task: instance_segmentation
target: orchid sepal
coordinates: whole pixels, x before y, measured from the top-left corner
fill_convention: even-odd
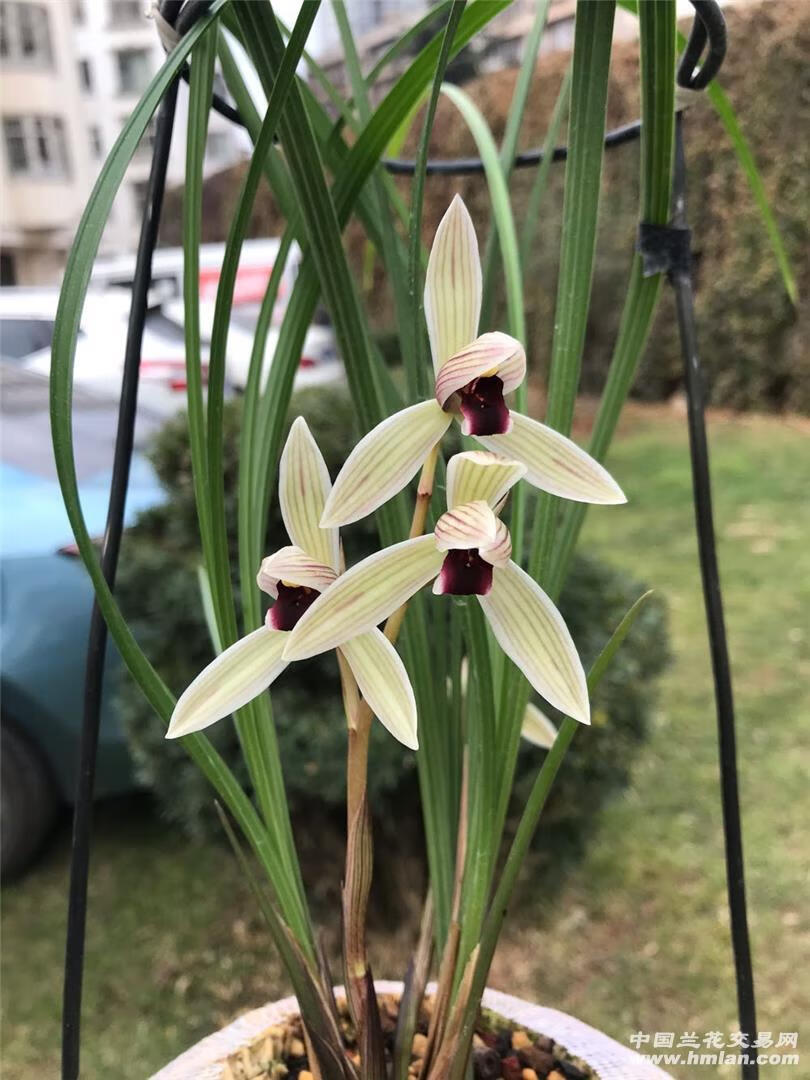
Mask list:
[[[552,494],[570,500],[596,504],[614,505],[627,502],[624,493],[608,471],[590,455],[570,439],[544,424],[513,411],[511,415],[512,425],[509,433],[476,437],[487,449],[523,464],[526,468],[525,478],[528,483]]]
[[[353,637],[373,629],[439,573],[444,557],[437,548],[434,536],[429,534],[396,544],[370,556],[347,571],[326,592],[321,595],[302,617],[288,638],[284,655],[287,661],[302,659],[338,646]]]
[[[197,676],[180,697],[175,705],[166,735],[171,740],[203,729],[231,714],[267,689],[288,664],[281,656],[288,633],[263,626],[239,640],[221,653]]]
[[[494,569],[492,588],[488,594],[478,599],[500,647],[522,671],[536,691],[555,708],[584,724],[590,724],[590,707],[585,674],[575,646],[568,630],[557,608],[537,583],[512,560],[505,565]]]
[[[379,424],[356,445],[339,473],[323,511],[320,523],[322,528],[348,524],[367,516],[403,489],[424,462],[431,450],[441,439],[452,421],[452,416],[431,399],[401,410]]]

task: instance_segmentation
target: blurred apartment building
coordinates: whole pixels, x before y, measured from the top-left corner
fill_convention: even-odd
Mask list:
[[[105,158],[132,109],[165,57],[153,21],[146,17],[146,0],[0,0],[0,119],[2,123],[2,152],[0,202],[0,253],[3,284],[49,284],[58,282],[83,208]],[[154,128],[151,124],[129,168],[102,240],[101,253],[132,251],[136,245],[149,169]],[[246,136],[217,115],[212,113],[206,163],[210,171],[233,163],[247,151]],[[168,177],[169,184],[183,183],[186,93],[182,87]]]

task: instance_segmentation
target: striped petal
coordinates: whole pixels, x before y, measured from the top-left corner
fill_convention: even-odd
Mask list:
[[[407,408],[386,419],[365,436],[352,451],[337,477],[321,518],[321,526],[325,528],[351,523],[368,515],[395,495],[412,479],[432,448],[442,437],[452,420],[451,416],[443,411],[434,399]]]
[[[499,645],[521,670],[537,692],[556,708],[582,723],[590,724],[590,709],[585,675],[573,642],[561,615],[550,599],[530,576],[511,560],[506,566],[494,568],[491,592],[478,598]]]
[[[530,702],[526,707],[520,734],[529,742],[543,749],[550,749],[557,737],[557,728],[551,721],[537,706]]]
[[[494,566],[504,566],[509,562],[512,550],[511,536],[507,527],[501,520],[497,520],[497,528],[494,540],[486,545],[479,548],[480,557]]]
[[[370,631],[405,602],[424,585],[440,572],[444,556],[438,551],[433,534],[429,534],[391,546],[367,558],[347,571],[308,609],[290,635],[285,650],[285,660],[302,659],[333,648],[358,635]]]
[[[616,482],[602,465],[569,439],[547,426],[513,411],[511,415],[512,425],[510,432],[501,435],[477,436],[478,440],[490,450],[523,463],[527,467],[526,480],[532,485],[555,495],[575,501],[604,504],[618,504],[626,502],[626,498]]]
[[[526,474],[526,465],[486,451],[467,451],[453,456],[448,463],[446,477],[446,492],[448,509],[452,510],[460,504],[484,499],[492,508],[498,505],[513,485]]]
[[[279,480],[279,498],[282,516],[288,534],[293,544],[310,554],[315,561],[339,571],[339,531],[334,528],[325,529],[320,527],[320,521],[326,501],[331,490],[331,482],[326,464],[304,418],[299,416],[292,424],[280,461]]]
[[[393,646],[383,634],[376,629],[345,642],[340,648],[351,668],[363,697],[379,720],[396,739],[411,749],[418,750],[417,729],[417,709],[413,690],[403,663]]]
[[[282,654],[288,634],[263,626],[235,643],[223,652],[199,674],[177,701],[165,738],[176,738],[204,729],[247,703],[268,687],[288,664]]]
[[[434,534],[438,551],[458,550],[487,547],[497,542],[498,520],[487,502],[480,500],[462,504],[443,514],[437,521]]]
[[[480,315],[482,292],[482,275],[476,233],[468,211],[460,197],[456,194],[437,228],[427,267],[424,296],[424,307],[434,366],[436,373],[446,361],[476,337]]]
[[[479,377],[497,375],[503,384],[502,393],[506,394],[517,387],[524,379],[526,371],[526,358],[524,348],[518,340],[502,332],[488,332],[465,344],[462,348],[443,363],[437,374],[435,384],[435,395],[439,404],[444,408],[452,394]]]
[[[332,584],[337,578],[336,572],[330,567],[317,562],[306,552],[294,545],[290,545],[265,558],[262,562],[257,577],[257,582],[260,589],[275,599],[278,595],[278,582],[284,581],[297,585],[315,589],[321,592]]]

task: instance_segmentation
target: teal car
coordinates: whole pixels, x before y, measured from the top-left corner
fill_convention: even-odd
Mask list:
[[[53,468],[47,410],[47,383],[2,364],[2,426],[0,440],[0,694],[2,729],[2,875],[20,874],[40,850],[61,807],[72,804],[76,784],[88,632],[94,591],[76,551]],[[91,535],[102,535],[105,523],[113,442],[117,420],[115,404],[77,394],[76,417],[77,458],[83,507]],[[136,785],[126,742],[113,708],[114,681],[120,658],[111,642],[107,654],[95,791],[98,798],[131,791]],[[127,505],[128,518],[161,499],[161,490],[147,460],[135,452]],[[141,440],[154,427],[145,416],[140,433]]]

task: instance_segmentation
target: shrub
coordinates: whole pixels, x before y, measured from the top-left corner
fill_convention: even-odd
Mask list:
[[[117,587],[121,605],[143,648],[172,689],[179,692],[210,659],[211,647],[201,607],[195,568],[198,546],[185,418],[167,424],[150,453],[169,500],[143,514],[127,533]],[[571,850],[579,849],[589,815],[608,792],[624,783],[633,748],[643,738],[655,679],[667,657],[664,605],[659,601],[648,605],[594,701],[594,730],[576,741],[551,808],[556,831]],[[345,774],[345,723],[339,707],[339,678],[333,653],[294,665],[273,688],[272,701],[292,813],[342,811]],[[124,678],[118,688],[118,702],[140,779],[153,790],[166,816],[193,834],[218,829],[208,784],[178,744],[164,741],[163,731],[133,683]],[[560,604],[587,666],[643,586],[590,557],[578,557]],[[416,783],[415,758],[374,724],[370,794],[381,828],[387,820],[401,821],[402,807],[419,803],[406,797]],[[325,454],[333,477],[350,449],[353,435],[349,399],[332,389],[294,398],[291,415],[304,414]],[[240,402],[226,406],[225,475],[228,530],[235,556],[236,480]],[[207,733],[242,780],[246,781],[233,723],[215,724]],[[350,562],[374,549],[374,525],[366,520],[347,532]],[[268,523],[266,551],[286,543],[278,509],[274,503]],[[521,760],[521,773],[535,771],[539,751],[527,750]]]

